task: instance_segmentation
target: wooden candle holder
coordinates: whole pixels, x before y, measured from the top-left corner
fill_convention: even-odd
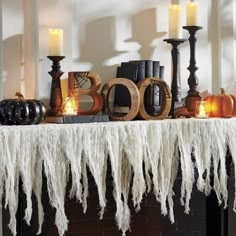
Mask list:
[[[195,52],[195,48],[197,39],[195,36],[197,31],[202,29],[204,27],[196,26],[185,26],[182,28],[186,30],[189,32],[190,36],[188,40],[189,40],[190,48],[190,64],[188,68],[187,69],[189,70],[190,74],[188,80],[189,89],[188,94],[186,98],[186,107],[190,114],[194,115],[195,108],[196,106],[196,102],[201,100],[201,98],[198,91],[197,90],[198,83],[198,79],[196,75],[196,70],[197,72],[198,68],[196,65]]]
[[[171,109],[169,114],[173,119],[174,117],[174,112],[176,108],[181,106],[181,89],[179,73],[179,51],[178,46],[186,41],[186,39],[165,39],[164,41],[172,45],[171,56],[172,54],[172,79],[171,86],[172,100]]]
[[[49,59],[53,62],[52,66],[52,70],[49,72],[47,72],[51,75],[52,79],[51,88],[50,99],[50,103],[49,103],[51,108],[47,111],[47,115],[52,115],[50,116],[56,115],[60,112],[62,104],[62,95],[60,78],[64,72],[63,73],[60,69],[61,67],[59,62],[65,58],[64,56],[48,56]]]

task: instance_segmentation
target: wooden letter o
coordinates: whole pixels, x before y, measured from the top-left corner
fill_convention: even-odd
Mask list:
[[[166,83],[166,82],[160,79],[153,77],[149,78],[142,80],[137,84],[140,94],[140,106],[139,113],[138,115],[142,118],[146,120],[157,120],[167,118],[171,108],[171,92],[169,87]],[[161,98],[161,107],[160,111],[156,116],[148,114],[145,108],[144,101],[144,95],[146,90],[149,85],[151,85],[154,84],[158,86],[162,97]]]
[[[123,78],[114,78],[116,79],[112,79],[105,84],[102,89],[101,93],[104,101],[104,105],[103,110],[108,113],[109,117],[113,120],[119,120],[128,121],[132,120],[137,116],[139,109],[140,101],[140,97],[139,92],[137,87],[131,80]],[[109,95],[112,87],[117,85],[121,85],[125,86],[128,90],[130,94],[131,100],[131,106],[129,111],[126,115],[122,116],[117,116],[110,110],[109,103]]]

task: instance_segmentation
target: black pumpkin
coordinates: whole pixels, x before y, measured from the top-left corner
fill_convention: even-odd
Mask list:
[[[0,103],[0,120],[1,124],[6,125],[27,125],[38,124],[44,120],[46,116],[46,109],[42,101],[34,99],[24,99],[22,95],[18,93],[16,94],[19,97],[16,99],[10,99],[2,100]]]

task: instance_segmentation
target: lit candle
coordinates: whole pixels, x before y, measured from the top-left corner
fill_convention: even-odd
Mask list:
[[[207,102],[205,101],[197,101],[196,103],[195,116],[198,118],[206,118],[208,117],[207,110]]]
[[[61,29],[49,29],[49,56],[63,56],[63,30]]]
[[[76,115],[77,113],[77,108],[78,110],[74,97],[68,97],[64,98],[64,104],[63,111],[63,115]]]
[[[181,19],[181,7],[182,6],[178,5],[171,4],[169,7],[169,38],[182,38],[182,34]]]
[[[187,14],[186,13],[187,19],[186,18],[187,23],[186,21],[187,26],[197,26],[198,24],[198,14],[199,6],[197,2],[190,1],[192,2],[188,2],[186,6],[186,10]]]

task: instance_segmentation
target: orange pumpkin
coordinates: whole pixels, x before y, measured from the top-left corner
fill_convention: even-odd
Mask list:
[[[236,95],[229,95],[232,97],[234,104],[232,115],[234,118],[236,115]]]
[[[207,111],[209,115],[209,117],[224,117],[228,118],[234,116],[236,116],[236,95],[229,95],[225,94],[225,91],[222,87],[221,89],[221,94],[219,95],[212,95],[205,98],[204,100],[207,101],[208,106]]]

